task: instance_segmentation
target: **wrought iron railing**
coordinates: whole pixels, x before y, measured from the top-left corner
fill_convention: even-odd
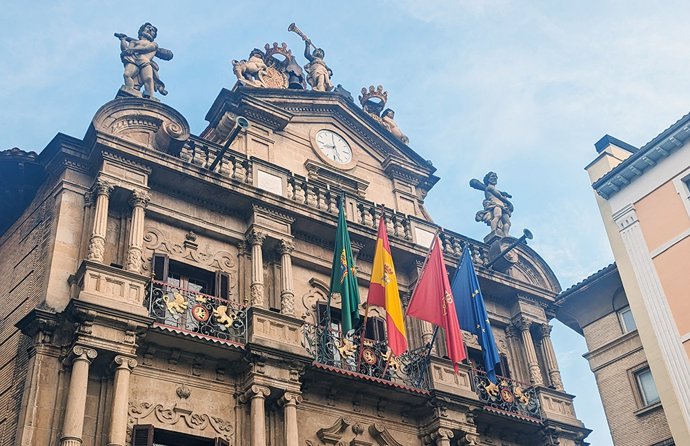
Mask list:
[[[538,396],[535,388],[528,384],[524,384],[506,377],[497,376],[497,382],[493,383],[489,380],[485,372],[474,369],[473,372],[475,390],[480,400],[487,406],[496,410],[510,413],[541,421],[543,419]]]
[[[303,324],[304,333],[303,344],[305,348],[314,358],[314,362],[347,372],[360,374],[369,377],[420,390],[429,390],[429,380],[427,375],[428,361],[428,346],[409,351],[396,357],[384,341],[377,341],[363,337],[358,333],[343,337],[338,330],[326,329],[326,324],[318,326],[311,324]]]
[[[193,291],[177,287],[158,281],[151,281],[147,301],[150,316],[155,319],[157,324],[185,332],[226,341],[245,343],[247,331],[247,312],[245,307],[235,302]]]

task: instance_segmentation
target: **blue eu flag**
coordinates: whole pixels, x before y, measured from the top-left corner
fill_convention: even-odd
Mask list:
[[[451,286],[452,293],[455,299],[455,306],[461,328],[476,335],[482,348],[484,367],[488,377],[492,382],[496,383],[496,364],[500,364],[500,357],[490,325],[480,288],[478,279],[475,272],[468,247],[464,247],[460,265],[456,273]]]

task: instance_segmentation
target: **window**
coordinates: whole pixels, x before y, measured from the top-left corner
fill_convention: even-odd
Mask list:
[[[212,272],[198,268],[176,261],[170,260],[167,255],[161,254],[155,254],[153,257],[153,265],[154,279],[161,282],[165,282],[172,286],[199,293],[207,294],[225,299],[230,299],[230,277],[227,273],[220,271]]]
[[[629,306],[626,306],[618,311],[618,315],[621,326],[624,334],[636,330],[636,324]]]
[[[643,406],[648,406],[660,401],[656,386],[649,368],[645,368],[635,373],[635,377],[642,401]]]
[[[153,425],[133,425],[132,446],[230,446],[227,440],[220,438],[211,439],[154,428]]]

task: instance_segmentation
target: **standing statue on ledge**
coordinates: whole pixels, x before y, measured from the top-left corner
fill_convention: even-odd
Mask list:
[[[325,64],[324,59],[325,54],[324,50],[313,45],[310,39],[293,23],[288,26],[288,31],[294,32],[300,36],[305,43],[305,49],[304,56],[310,62],[304,66],[307,73],[307,83],[311,86],[313,91],[330,91],[334,88],[331,82],[332,70]],[[314,46],[314,51],[310,52],[311,46]]]
[[[148,22],[139,27],[138,40],[121,33],[113,34],[120,40],[121,54],[121,59],[124,65],[124,84],[121,89],[135,96],[149,98],[153,98],[154,91],[158,91],[162,95],[167,95],[164,84],[158,76],[159,65],[152,58],[157,57],[163,60],[170,60],[174,57],[172,51],[160,47],[154,41],[157,36],[157,28]],[[140,92],[142,85],[144,90]]]
[[[483,204],[484,209],[476,213],[475,220],[478,222],[482,221],[491,227],[491,235],[495,235],[499,237],[508,237],[511,224],[510,219],[512,213],[514,209],[513,205],[508,199],[513,197],[509,194],[501,191],[497,188],[498,175],[494,172],[489,172],[484,176],[483,183],[476,179],[470,180],[470,186],[478,190],[484,191],[485,197]]]
[[[394,120],[394,111],[389,108],[384,111],[381,117],[383,124],[391,133],[395,137],[407,145],[409,143],[409,139],[402,131]]]

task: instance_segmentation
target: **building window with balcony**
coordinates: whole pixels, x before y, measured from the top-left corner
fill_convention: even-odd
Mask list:
[[[635,379],[643,407],[649,406],[659,402],[660,400],[659,396],[651,371],[648,367],[642,369],[634,372]]]
[[[636,330],[636,324],[629,306],[627,306],[617,311],[623,334],[628,333],[632,331]]]

